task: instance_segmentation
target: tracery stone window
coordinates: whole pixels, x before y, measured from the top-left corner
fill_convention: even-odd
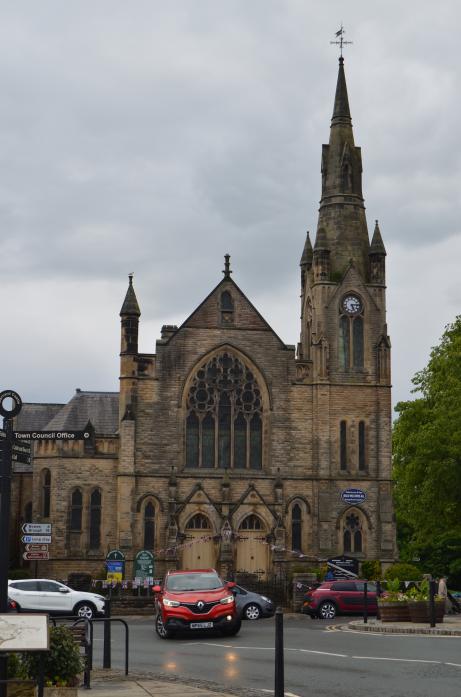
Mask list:
[[[186,529],[191,529],[208,530],[212,528],[208,519],[205,515],[199,513],[196,514],[187,522]]]
[[[144,549],[146,550],[153,551],[155,542],[155,508],[152,502],[150,500],[146,505],[144,509]]]
[[[90,549],[97,549],[100,547],[101,537],[101,508],[102,500],[101,491],[98,489],[94,489],[91,494],[90,499],[90,512],[89,529],[89,543]]]
[[[358,515],[354,513],[351,513],[346,516],[343,532],[343,545],[344,553],[361,553],[363,550],[363,539],[360,519]]]
[[[241,360],[231,353],[226,351],[214,356],[200,367],[193,379],[187,396],[186,441],[186,467],[258,469],[262,468],[262,417],[263,411],[261,390],[253,373]]]
[[[263,530],[263,526],[259,517],[254,514],[250,514],[244,518],[239,527],[239,530]]]
[[[73,532],[80,532],[82,528],[82,506],[83,502],[81,490],[77,488],[72,491],[71,498],[70,521],[70,530]]]

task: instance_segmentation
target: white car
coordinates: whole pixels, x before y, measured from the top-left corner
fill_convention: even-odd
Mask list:
[[[73,615],[89,619],[98,614],[103,614],[105,601],[104,597],[94,593],[78,591],[72,589],[60,582],[48,579],[8,580],[8,595],[18,606],[17,611],[30,611],[64,615]]]

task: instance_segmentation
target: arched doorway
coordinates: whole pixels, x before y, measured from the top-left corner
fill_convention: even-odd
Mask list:
[[[237,572],[256,573],[263,575],[267,572],[269,559],[269,547],[265,542],[267,531],[261,519],[254,514],[250,514],[243,519],[238,530],[237,553],[236,566]]]
[[[197,513],[190,518],[186,525],[185,534],[186,532],[185,543],[187,545],[183,548],[182,559],[182,569],[200,569],[215,567],[216,559],[214,544],[212,537],[213,533],[211,524],[207,516],[201,513]],[[208,538],[202,540],[201,538]]]

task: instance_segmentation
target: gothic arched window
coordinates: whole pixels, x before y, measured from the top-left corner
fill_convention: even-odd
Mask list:
[[[295,504],[292,509],[292,517],[291,515],[292,523],[292,549],[295,551],[302,551],[302,513],[301,508],[299,504]]]
[[[351,512],[345,517],[343,531],[343,549],[344,553],[361,553],[363,550],[363,542],[362,527],[359,515],[354,512]]]
[[[263,445],[262,398],[260,387],[252,371],[238,358],[229,352],[223,352],[210,359],[199,368],[193,379],[187,396],[186,439],[186,454],[185,463],[187,467],[254,469],[261,469]]]
[[[339,454],[340,460],[340,470],[347,470],[347,422],[344,420],[340,422],[340,450]]]
[[[101,506],[102,498],[100,489],[96,489],[91,492],[90,500],[89,543],[90,549],[96,549],[100,547],[101,537]]]
[[[146,550],[153,551],[155,542],[155,508],[152,502],[150,500],[146,505],[144,511],[144,549]]]
[[[251,514],[244,518],[239,527],[240,530],[262,530],[263,528],[260,518],[254,514]]]
[[[81,490],[77,488],[72,491],[71,498],[70,521],[70,530],[73,532],[80,532],[82,528],[82,507],[83,501],[82,494]]]
[[[358,369],[363,368],[364,362],[364,331],[363,304],[359,297],[354,294],[349,294],[343,298],[340,306],[339,329],[339,364],[341,369],[345,370]]]
[[[42,517],[46,518],[50,517],[51,487],[51,474],[49,469],[44,469],[42,472]]]
[[[198,513],[193,516],[188,522],[185,529],[190,529],[209,530],[211,527],[210,523],[208,519],[205,515]]]

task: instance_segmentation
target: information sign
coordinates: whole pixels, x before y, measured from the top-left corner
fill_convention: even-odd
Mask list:
[[[37,544],[34,543],[30,544],[26,544],[25,547],[25,551],[28,552],[48,552],[48,548],[49,549],[47,544]]]
[[[332,574],[334,578],[339,578],[344,579],[348,578],[352,579],[358,577],[358,569],[359,565],[358,560],[352,557],[348,557],[343,555],[335,558],[327,559],[328,574]]]
[[[60,440],[65,441],[82,440],[86,440],[90,438],[90,433],[87,431],[40,431],[14,431],[13,435],[16,442],[26,440],[36,441],[45,440]]]
[[[136,554],[134,564],[134,577],[140,579],[149,578],[153,577],[154,563],[154,557],[151,551],[145,550],[141,550]]]
[[[108,581],[116,581],[118,582],[123,580],[124,573],[125,569],[125,555],[119,550],[111,550],[106,556],[106,565],[107,575],[106,577]]]
[[[349,488],[342,491],[341,494],[341,499],[346,503],[352,505],[358,505],[364,502],[367,495],[365,491],[357,488]]]

